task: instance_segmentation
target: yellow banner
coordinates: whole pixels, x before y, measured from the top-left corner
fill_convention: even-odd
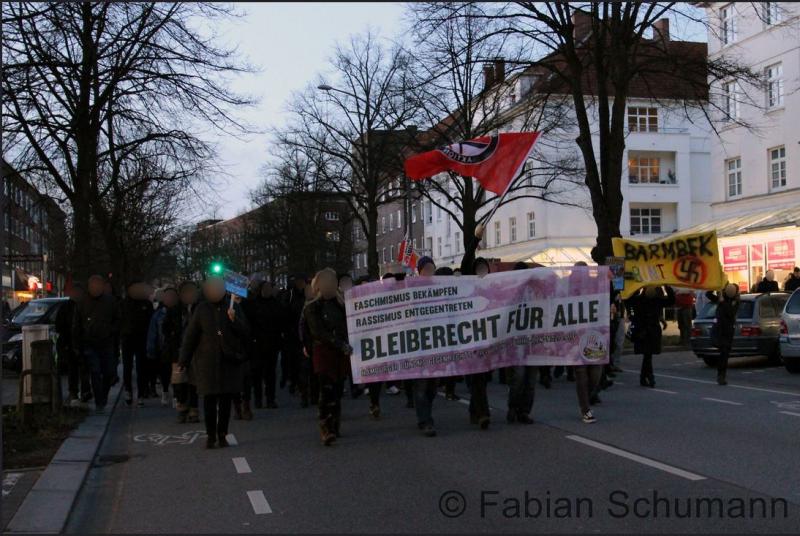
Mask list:
[[[627,298],[640,288],[650,285],[665,285],[712,290],[720,289],[724,284],[725,276],[720,263],[716,231],[678,235],[652,243],[616,238],[612,239],[614,256],[624,258],[624,288],[621,294],[623,298]]]

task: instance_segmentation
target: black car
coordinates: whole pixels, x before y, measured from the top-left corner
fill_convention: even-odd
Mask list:
[[[61,306],[66,302],[69,298],[44,298],[29,301],[24,307],[17,308],[9,321],[5,326],[2,347],[2,368],[20,372],[22,365],[22,327],[26,325],[47,324],[54,326],[56,315]]]
[[[784,293],[768,293],[766,294],[745,294],[741,296],[741,302],[738,310],[733,343],[730,357],[767,356],[771,363],[781,364],[779,340],[781,313],[789,295]],[[716,303],[707,303],[699,313],[694,321],[691,336],[691,346],[695,354],[709,366],[716,366],[716,358],[720,351],[711,344],[711,327],[716,321]]]

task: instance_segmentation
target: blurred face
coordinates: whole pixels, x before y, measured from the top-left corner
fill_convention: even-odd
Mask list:
[[[272,286],[269,282],[265,282],[262,286],[260,291],[261,297],[265,298],[269,298],[273,296],[274,290]]]
[[[768,270],[765,276],[768,281],[773,281],[775,276],[773,271],[772,270]]]
[[[219,303],[225,296],[225,290],[224,281],[220,278],[208,278],[203,285],[203,294],[206,299],[207,300],[212,303]]]
[[[352,288],[353,286],[353,282],[351,278],[349,277],[343,277],[339,282],[339,288],[342,293],[343,293]]]
[[[483,263],[477,265],[476,270],[476,274],[477,276],[482,277],[488,274],[489,273],[489,269],[487,265]]]
[[[104,292],[105,286],[105,282],[102,278],[98,277],[91,277],[88,282],[88,290],[89,294],[93,297],[97,297],[101,296]]]
[[[420,272],[421,277],[422,276],[433,276],[436,270],[435,264],[431,263],[427,263]]]
[[[338,291],[338,281],[335,275],[329,272],[321,272],[318,277],[318,285],[319,291],[322,297],[328,299],[334,297]]]
[[[730,299],[735,298],[738,293],[738,286],[734,284],[730,283],[726,286],[726,287],[724,291],[725,297]]]
[[[163,292],[162,297],[162,302],[166,307],[170,308],[176,306],[179,300],[179,297],[177,291],[171,289]]]
[[[185,305],[191,305],[196,303],[198,298],[198,289],[193,285],[185,285],[180,292],[180,301]]]

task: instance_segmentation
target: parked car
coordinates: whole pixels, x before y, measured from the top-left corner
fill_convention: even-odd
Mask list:
[[[3,368],[20,372],[22,365],[22,327],[26,325],[45,324],[54,325],[57,312],[69,298],[45,298],[28,301],[25,306],[17,309],[9,322],[5,326],[2,347],[2,364]]]
[[[779,343],[780,315],[789,295],[784,293],[767,293],[765,294],[745,294],[741,296],[741,302],[738,310],[733,343],[730,358],[766,355],[772,363],[781,363],[781,356]],[[716,303],[707,303],[699,313],[693,323],[691,338],[691,346],[695,354],[711,367],[716,366],[716,358],[720,351],[711,344],[711,327],[716,321]]]
[[[790,296],[786,303],[782,313],[780,328],[780,349],[782,358],[786,368],[791,373],[800,373],[800,288]]]

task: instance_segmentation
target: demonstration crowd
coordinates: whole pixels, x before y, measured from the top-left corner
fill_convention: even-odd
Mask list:
[[[67,304],[60,309],[56,322],[58,354],[69,359],[69,390],[72,406],[93,400],[98,412],[105,411],[110,387],[120,381],[117,371],[121,355],[125,404],[143,406],[147,398],[158,398],[157,385],[161,387],[161,405],[168,406],[175,400],[179,423],[198,423],[201,396],[208,448],[225,447],[232,409],[236,419],[252,420],[254,408],[276,408],[276,390],[280,386],[299,398],[302,406],[317,405],[320,435],[323,445],[331,445],[340,434],[343,390],[351,374],[344,294],[354,284],[352,278],[326,267],[309,280],[299,274],[292,279],[288,289],[280,290],[267,281],[254,282],[245,300],[227,294],[223,278],[209,275],[201,284],[190,281],[158,290],[152,300],[150,286],[139,280],[127,284],[124,298],[116,298],[108,281],[98,275],[90,277],[86,286],[74,284]],[[567,367],[517,366],[499,370],[497,380],[508,386],[507,422],[531,424],[536,383],[549,389],[554,378],[564,375],[575,383],[581,418],[586,423],[596,422],[590,406],[600,403],[599,392],[612,385],[626,333],[624,317],[629,318],[635,353],[642,355],[640,385],[654,388],[653,356],[660,353],[664,309],[675,305],[676,295],[670,287],[646,287],[624,302],[610,283],[610,364]],[[394,383],[357,385],[350,381],[350,394],[355,399],[368,390],[369,414],[379,420],[381,392],[394,395],[404,391],[408,408],[415,408],[418,426],[426,436],[436,436],[431,408],[439,388],[444,388],[447,400],[458,400],[454,389],[459,377],[407,380]],[[704,298],[717,303],[718,384],[724,385],[728,354],[730,350],[739,301],[739,287],[730,283],[720,292],[706,292]],[[493,377],[492,371],[464,377],[470,392],[469,415],[471,422],[485,430],[491,425],[486,385]],[[437,268],[430,257],[422,257],[416,265],[420,276],[457,275],[449,268]],[[472,273],[480,277],[490,274],[490,264],[480,257],[474,261]],[[513,269],[525,269],[533,267],[519,262]],[[400,280],[407,274],[385,274]]]

